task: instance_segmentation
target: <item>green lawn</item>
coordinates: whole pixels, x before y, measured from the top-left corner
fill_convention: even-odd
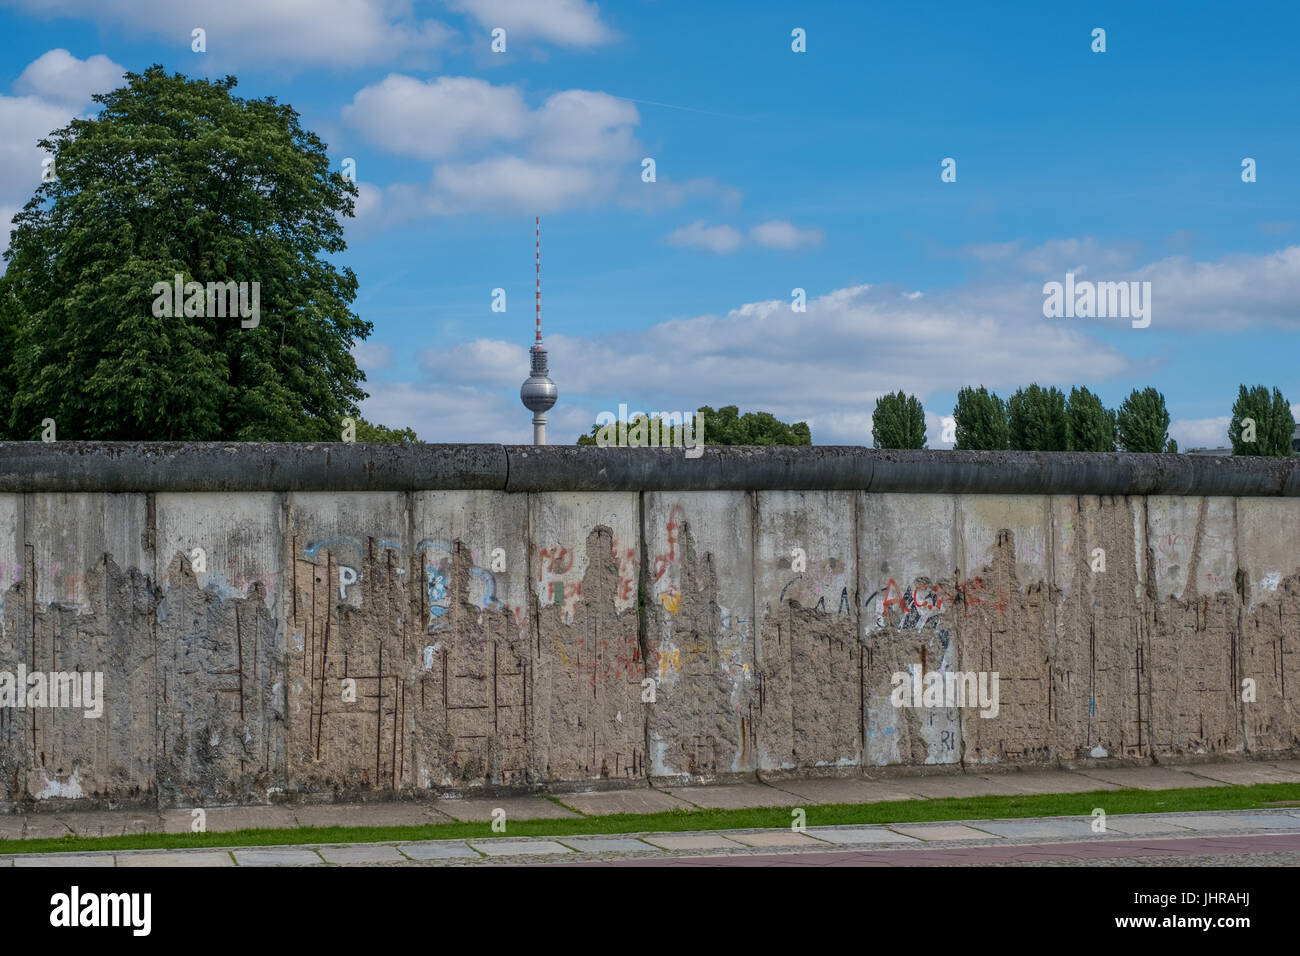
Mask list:
[[[549,837],[647,832],[789,827],[793,819],[789,807],[756,809],[676,811],[651,814],[621,814],[555,819],[508,821],[506,834],[492,833],[490,823],[451,823],[414,826],[358,827],[307,827],[288,829],[254,829],[220,833],[145,834],[113,837],[68,837],[25,840],[0,840],[0,853],[225,847],[303,844],[379,842],[532,836]],[[900,823],[1058,816],[1090,816],[1094,808],[1102,808],[1108,814],[1253,809],[1300,802],[1300,784],[1262,784],[1250,786],[1225,786],[1155,791],[1133,790],[1094,791],[1085,793],[911,800],[864,804],[804,805],[807,826]]]

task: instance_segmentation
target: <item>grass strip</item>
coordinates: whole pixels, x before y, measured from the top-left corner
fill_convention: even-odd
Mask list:
[[[792,796],[789,807],[718,810],[676,810],[649,814],[616,814],[509,821],[507,833],[492,833],[490,821],[397,826],[266,828],[221,832],[150,833],[107,837],[66,836],[25,840],[0,839],[0,854],[268,846],[337,843],[381,843],[431,840],[569,836],[790,827],[793,807],[804,807],[807,826],[860,825],[1091,815],[1094,808],[1102,808],[1107,815],[1277,808],[1277,803],[1300,800],[1300,784],[1257,784],[1159,790],[1120,789],[1079,793],[925,799],[857,804],[805,805]]]

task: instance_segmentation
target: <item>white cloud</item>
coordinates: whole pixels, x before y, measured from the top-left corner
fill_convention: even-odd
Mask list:
[[[532,149],[539,157],[571,161],[598,160],[624,160],[633,156],[636,144],[631,130],[641,122],[638,111],[632,103],[604,93],[574,89],[551,95],[535,115]]]
[[[532,440],[531,413],[519,402],[518,383],[509,391],[498,391],[474,386],[427,384],[366,382],[365,387],[372,395],[361,403],[362,414],[368,421],[394,428],[412,427],[420,439],[430,442],[529,444]],[[573,444],[579,435],[589,432],[599,409],[569,400],[548,412],[548,440],[553,444]],[[516,370],[515,377],[520,383],[527,375]]]
[[[951,412],[942,415],[926,410],[925,415],[927,447],[931,449],[952,449],[955,445],[955,441],[942,441],[944,431],[944,419],[951,416]]]
[[[29,95],[75,108],[91,102],[91,96],[124,85],[123,76],[125,69],[101,53],[80,61],[66,49],[58,48],[47,52],[28,65],[13,84],[14,91],[20,94]]]
[[[1269,254],[1230,256],[1215,262],[1195,262],[1183,257],[1168,258],[1116,278],[1151,281],[1152,326],[1192,326],[1230,331],[1257,324],[1300,328],[1300,311],[1296,305],[1300,300],[1300,246],[1291,246]]]
[[[1024,240],[1018,239],[1005,242],[973,243],[961,246],[953,253],[957,258],[974,260],[992,268],[1007,267],[1024,274],[1043,277],[1041,281],[1058,278],[1066,271],[1073,271],[1080,277],[1087,276],[1100,279],[1111,279],[1110,275],[1098,275],[1102,272],[1129,268],[1137,256],[1137,246],[1133,243],[1106,244],[1092,237],[1053,239],[1025,249]]]
[[[1171,256],[1134,268],[1135,245],[1127,243],[1106,245],[1092,238],[1053,240],[1025,250],[1020,241],[961,246],[955,257],[979,261],[992,273],[1045,282],[1063,282],[1066,272],[1074,272],[1077,281],[1151,282],[1151,329],[1191,327],[1229,332],[1257,325],[1300,329],[1300,245],[1289,246],[1270,253],[1231,255],[1213,262],[1199,261],[1183,255]],[[1036,306],[1025,300],[1007,301],[1006,306],[1029,307],[1041,316],[1042,298],[1040,283]],[[1015,286],[1003,281],[992,294],[1003,294]],[[1067,319],[1067,324],[1099,320]]]
[[[821,229],[800,229],[790,222],[773,220],[757,225],[750,230],[750,239],[759,245],[769,248],[791,250],[806,246],[819,245],[825,237]]]
[[[37,146],[37,141],[49,135],[53,130],[65,126],[74,117],[74,111],[61,104],[51,103],[35,97],[18,97],[0,96],[0,130],[4,130],[4,136],[0,138],[0,202],[13,203],[20,206],[28,200],[39,185],[43,172],[42,161],[48,154]]]
[[[374,342],[357,342],[350,351],[361,370],[367,373],[386,370],[392,366],[394,357],[392,348],[384,343]]]
[[[1056,278],[1056,274],[1069,270],[1096,279],[1109,279],[1110,275],[1101,275],[1105,271],[1127,268],[1135,259],[1137,252],[1135,244],[1106,245],[1090,237],[1051,240],[1028,250],[1019,256],[1017,264],[1024,272]]]
[[[664,321],[646,329],[580,337],[552,334],[548,339],[551,372],[562,396],[551,417],[553,422],[574,420],[574,437],[591,426],[593,410],[626,402],[634,409],[678,409],[735,404],[745,411],[767,410],[785,421],[807,421],[818,444],[871,444],[871,410],[882,392],[902,390],[929,403],[971,384],[983,384],[1005,395],[1030,381],[1070,384],[1140,383],[1154,366],[1154,359],[1128,357],[1081,323],[1043,320],[1039,284],[1018,278],[995,284],[983,280],[913,298],[892,285],[854,285],[810,297],[805,314],[792,314],[789,299],[747,301],[727,313]],[[501,413],[514,416],[518,385],[527,374],[526,349],[511,342],[483,339],[429,351],[422,356],[421,369],[444,388],[475,388],[501,397]],[[1287,276],[1295,250],[1270,255],[1228,258],[1190,271],[1206,274],[1194,287],[1207,295],[1211,277],[1231,275],[1230,289],[1262,285],[1265,300]],[[1170,432],[1181,448],[1226,446],[1228,416],[1173,421]],[[936,403],[926,413],[927,440],[931,448],[951,447],[941,440],[943,417],[952,413]],[[715,235],[700,221],[688,234],[698,243],[739,244],[740,233]],[[1248,304],[1242,322],[1258,317]],[[1168,267],[1162,261],[1133,274]],[[1291,410],[1300,420],[1300,401]]]
[[[675,230],[666,237],[666,241],[673,245],[705,249],[720,254],[728,254],[735,251],[741,245],[742,237],[738,230],[729,226],[707,226],[701,219]]]
[[[614,31],[601,21],[597,4],[584,0],[447,0],[449,7],[472,15],[486,31],[502,26],[507,32],[507,43],[517,38],[535,38],[570,47],[589,47],[610,42],[616,38]]]
[[[1176,441],[1181,452],[1185,452],[1193,448],[1216,448],[1229,446],[1228,431],[1230,415],[1199,419],[1182,419],[1171,422],[1168,435]]]
[[[1179,450],[1185,452],[1192,448],[1208,448],[1231,447],[1228,433],[1231,417],[1225,415],[1200,419],[1184,419],[1173,421],[1170,426],[1168,434],[1178,442]],[[1300,402],[1289,406],[1294,419],[1300,424]]]
[[[700,248],[719,254],[729,254],[736,251],[747,238],[738,229],[727,225],[709,226],[701,219],[675,230],[664,239],[672,245]],[[751,228],[747,237],[749,242],[766,248],[788,250],[819,244],[825,238],[821,229],[800,229],[787,221],[768,221]]]
[[[47,52],[27,66],[14,84],[16,90],[28,95],[0,97],[0,166],[0,252],[7,248],[12,218],[33,195],[45,171],[42,161],[50,155],[35,144],[55,130],[63,127],[86,105],[92,92],[113,88],[124,69],[100,54],[80,61],[61,48]]]
[[[469,342],[458,343],[450,347],[456,352],[458,364],[462,362],[475,369],[472,381],[478,384],[499,388],[517,388],[528,375],[529,359],[528,350],[522,346],[498,340],[480,339]],[[445,368],[441,353],[446,349],[424,351],[420,357],[421,365],[436,377],[441,378]]]
[[[549,336],[550,367],[561,394],[557,412],[573,405],[627,401],[632,407],[688,409],[704,405],[738,404],[743,410],[767,410],[787,421],[808,421],[818,443],[870,444],[870,417],[883,383],[922,398],[975,382],[1002,389],[1024,385],[1027,368],[1041,381],[1098,381],[1135,374],[1132,362],[1113,348],[1067,328],[1011,320],[999,307],[985,304],[981,290],[969,289],[909,301],[891,287],[855,286],[809,299],[806,313],[792,315],[788,299],[746,303],[726,314],[667,321],[645,330],[588,337]],[[432,379],[447,386],[491,387],[513,396],[528,371],[525,350],[513,344],[479,340],[425,353],[422,364]],[[931,434],[932,447],[939,447],[938,436]]]
[[[426,82],[400,74],[390,74],[380,83],[362,88],[342,111],[343,117],[371,142],[391,152],[426,159],[444,158],[469,147],[522,139],[532,122],[528,109],[517,89],[467,77],[442,77]]]
[[[441,164],[434,172],[435,195],[430,206],[431,211],[446,213],[465,211],[472,208],[526,209],[545,213],[586,200],[590,201],[608,192],[611,185],[607,172],[576,165],[543,163],[512,156],[503,156],[469,164]]]
[[[531,440],[531,428],[527,412],[515,397],[514,408],[505,395],[467,386],[416,385],[411,383],[369,383],[365,386],[371,397],[361,403],[362,415],[369,421],[395,428],[411,427],[422,440],[433,442],[524,443]]]
[[[370,141],[394,153],[439,161],[425,184],[400,183],[387,187],[378,203],[368,197],[365,213],[374,221],[482,210],[550,212],[565,207],[597,204],[617,196],[620,182],[638,181],[636,162],[641,153],[634,134],[641,117],[633,103],[595,91],[569,90],[552,95],[534,111],[528,107],[518,89],[463,77],[443,77],[428,82],[394,73],[381,82],[360,90],[343,112],[344,118]]]
[[[354,202],[354,216],[356,221],[371,220],[379,215],[383,204],[383,190],[375,185],[365,182],[357,182],[358,194]]]
[[[414,17],[410,0],[223,0],[219,4],[206,0],[8,0],[13,5],[46,17],[65,16],[90,20],[117,33],[121,27],[132,33],[152,35],[174,46],[176,57],[204,56],[221,63],[319,64],[332,67],[394,62],[421,56],[446,46],[453,32],[441,22]],[[198,27],[206,31],[207,53],[201,54],[191,52],[191,30]]]
[[[737,207],[744,196],[740,190],[720,183],[710,178],[695,178],[678,183],[659,175],[655,183],[640,183],[638,174],[634,188],[623,191],[618,200],[623,207],[648,212],[674,208],[689,200],[698,199],[712,199],[728,207]]]

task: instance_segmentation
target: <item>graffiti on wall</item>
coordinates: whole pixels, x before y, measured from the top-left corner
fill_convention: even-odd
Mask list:
[[[537,596],[541,605],[560,605],[565,624],[573,624],[574,611],[583,594],[582,576],[585,570],[575,561],[576,549],[559,544],[554,544],[537,550],[535,562],[537,569]],[[632,603],[637,600],[637,581],[639,561],[635,547],[622,547],[616,537],[611,540],[611,557],[617,566],[616,601]]]
[[[455,544],[427,538],[420,540],[416,550],[423,554],[424,582],[428,609],[426,623],[430,634],[447,626],[447,615],[454,598],[452,594],[452,566]],[[497,576],[490,568],[482,566],[477,549],[468,549],[471,562],[469,571],[467,600],[482,613],[508,607],[506,596],[500,593]],[[517,605],[510,609],[518,624],[523,621],[523,608]]]

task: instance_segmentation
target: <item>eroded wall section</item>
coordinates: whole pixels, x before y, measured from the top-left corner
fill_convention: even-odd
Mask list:
[[[1300,499],[1139,496],[876,494],[854,491],[536,492],[470,491],[0,494],[0,800],[7,806],[202,804],[429,793],[482,788],[621,786],[763,774],[836,774],[894,765],[1045,765],[1294,752],[1300,744]]]

